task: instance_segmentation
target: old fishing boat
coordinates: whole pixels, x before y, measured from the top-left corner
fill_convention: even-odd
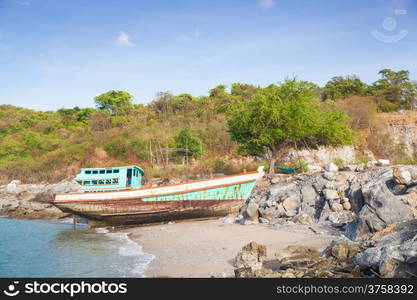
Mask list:
[[[53,204],[64,212],[87,218],[91,226],[141,224],[182,219],[222,216],[237,211],[249,196],[257,181],[263,174],[263,166],[256,171],[227,176],[176,184],[154,187],[142,187],[141,183],[144,172],[140,167],[134,166],[127,167],[82,169],[75,179],[81,186],[81,193],[74,193],[56,194]]]

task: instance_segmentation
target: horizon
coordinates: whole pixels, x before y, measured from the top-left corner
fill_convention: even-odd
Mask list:
[[[322,86],[334,76],[358,75],[367,85],[379,79],[378,71],[385,68],[409,70],[411,79],[417,79],[416,43],[417,39],[417,3],[410,0],[374,0],[363,4],[360,0],[343,3],[323,0],[312,3],[306,0],[291,1],[281,0],[207,1],[194,2],[189,0],[144,2],[128,0],[123,2],[110,0],[103,6],[100,1],[28,0],[0,0],[0,79],[3,84],[0,94],[0,103],[44,111],[76,107],[94,107],[94,97],[111,90],[125,90],[133,95],[135,104],[146,104],[153,100],[156,93],[168,91],[174,94],[188,93],[197,96],[207,95],[209,90],[217,85],[238,82],[262,86],[278,82],[293,76]]]

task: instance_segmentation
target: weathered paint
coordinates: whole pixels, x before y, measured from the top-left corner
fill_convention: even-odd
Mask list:
[[[96,222],[112,225],[133,224],[149,223],[180,219],[218,216],[237,211],[251,193],[257,181],[263,174],[262,167],[258,171],[223,177],[152,188],[144,188],[135,190],[112,192],[80,193],[57,194],[53,204],[65,212],[85,217]]]
[[[126,167],[103,168],[85,168],[81,169],[79,174],[76,175],[75,180],[81,184],[81,192],[92,192],[103,191],[116,190],[137,189],[141,187],[142,176],[144,175],[144,171],[140,167],[136,166],[124,166]],[[110,180],[112,183],[104,184],[92,184],[92,180],[99,181],[103,181]],[[128,176],[127,176],[129,168],[133,172],[129,183],[127,182]],[[112,182],[115,179],[117,179],[117,183]],[[87,182],[91,183],[85,186],[85,184],[83,184]]]

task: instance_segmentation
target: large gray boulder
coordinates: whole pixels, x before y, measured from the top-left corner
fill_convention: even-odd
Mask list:
[[[372,269],[377,272],[383,277],[409,277],[417,273],[417,220],[410,220],[393,224],[386,229],[374,235],[370,240],[366,241],[364,245],[368,247],[366,250],[356,255],[353,259],[353,263],[357,265],[363,270]]]
[[[414,218],[413,210],[409,204],[409,194],[397,194],[398,185],[393,176],[393,167],[388,167],[377,170],[379,171],[371,177],[369,181],[362,185],[361,190],[361,195],[363,204],[359,211],[357,218],[347,226],[346,234],[350,239],[354,240],[362,236],[382,230],[390,224],[405,220],[409,220]],[[417,170],[417,166],[404,166],[405,169],[412,171]]]

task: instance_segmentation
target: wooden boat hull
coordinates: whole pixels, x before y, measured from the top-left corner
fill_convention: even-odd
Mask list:
[[[205,200],[146,202],[140,199],[132,199],[132,200],[72,203],[57,203],[54,205],[63,211],[89,219],[89,224],[91,227],[104,226],[113,226],[143,224],[165,222],[176,220],[202,218],[221,216],[237,212],[244,203],[246,199],[210,200]]]
[[[91,225],[109,225],[113,226],[152,223],[183,219],[212,217],[225,215],[229,213],[237,212],[251,193],[258,179],[264,174],[261,166],[257,171],[210,179],[188,182],[181,184],[145,188],[122,191],[115,191],[59,194],[55,196],[54,205],[63,211],[89,219]]]

